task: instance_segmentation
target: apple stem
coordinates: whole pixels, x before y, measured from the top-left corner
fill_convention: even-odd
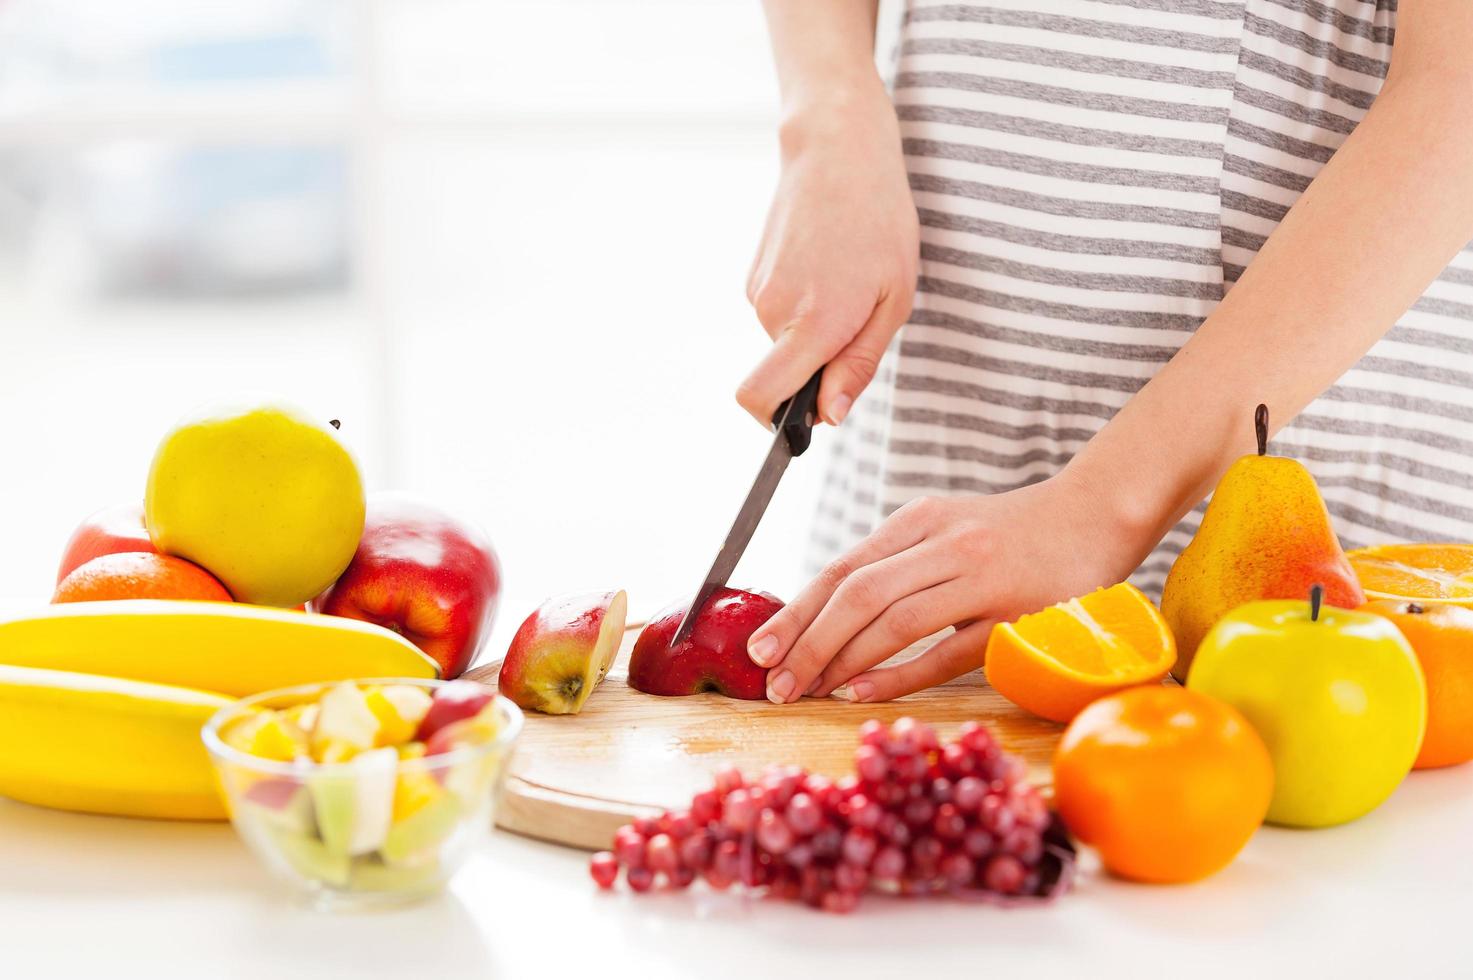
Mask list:
[[[1266,404],[1260,403],[1256,408],[1254,421],[1258,456],[1266,456],[1268,436],[1268,408]]]
[[[341,426],[341,421],[337,419],[330,419],[329,424],[336,430],[340,430]]]
[[[1323,585],[1317,583],[1311,586],[1310,596],[1311,620],[1317,623],[1323,599],[1324,593],[1324,589]]]

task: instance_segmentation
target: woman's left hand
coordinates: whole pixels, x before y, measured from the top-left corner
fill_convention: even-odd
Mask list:
[[[791,702],[806,694],[824,697],[835,691],[853,701],[885,701],[943,682],[980,666],[991,626],[1125,578],[1155,543],[1111,516],[1101,497],[1066,470],[1048,480],[1010,492],[980,497],[920,498],[899,509],[855,549],[835,561],[752,637],[747,648],[754,663],[769,667],[767,697],[775,703]],[[876,668],[896,652],[949,626],[958,629],[912,660],[892,666]]]

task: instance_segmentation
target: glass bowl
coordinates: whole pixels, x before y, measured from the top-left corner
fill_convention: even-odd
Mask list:
[[[314,701],[341,680],[269,691],[248,697],[218,711],[205,725],[201,735],[214,763],[233,825],[247,844],[277,876],[298,887],[315,904],[328,907],[353,907],[400,903],[435,892],[458,870],[493,824],[495,809],[523,722],[521,709],[497,694],[494,703],[498,727],[495,737],[421,758],[401,758],[378,749],[345,762],[277,761],[246,753],[224,742],[221,731],[262,708],[283,709]],[[356,685],[413,685],[432,693],[446,681],[392,678],[355,680]]]

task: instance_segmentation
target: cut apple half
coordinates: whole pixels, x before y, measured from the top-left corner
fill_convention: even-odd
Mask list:
[[[523,708],[551,714],[577,714],[608,671],[620,648],[627,616],[627,596],[623,590],[615,592],[582,594],[553,598],[544,603],[525,620],[514,637],[501,668],[498,681],[500,692]]]

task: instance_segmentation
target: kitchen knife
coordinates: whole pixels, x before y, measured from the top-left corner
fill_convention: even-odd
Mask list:
[[[821,367],[797,393],[780,405],[773,419],[775,431],[773,443],[741,508],[702,584],[681,622],[671,642],[671,648],[677,646],[690,634],[698,613],[716,590],[726,584],[754,533],[791,459],[803,454],[810,445],[812,429],[817,419],[817,400],[822,374]]]

